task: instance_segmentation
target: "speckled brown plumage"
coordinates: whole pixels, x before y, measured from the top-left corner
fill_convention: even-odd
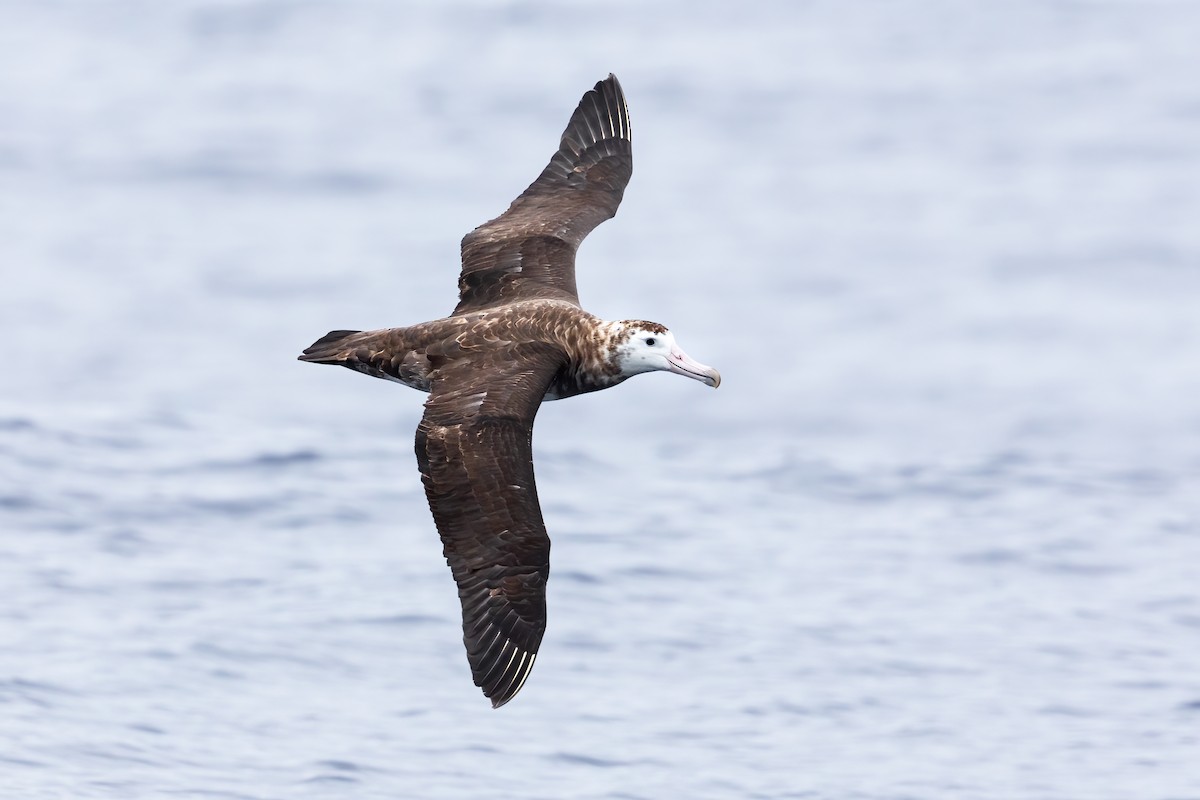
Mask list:
[[[537,497],[531,451],[532,427],[540,402],[613,386],[628,377],[617,362],[619,348],[631,335],[622,323],[607,323],[579,308],[573,265],[577,248],[591,230],[615,214],[632,171],[629,117],[621,87],[611,74],[582,97],[547,168],[503,213],[463,238],[459,304],[450,317],[407,327],[365,332],[334,330],[305,350],[301,360],[342,366],[430,392],[414,445],[426,493],[462,603],[464,640],[475,682],[498,707],[519,691],[533,665],[546,625],[545,595],[550,546]],[[647,333],[667,333],[658,323],[639,323]]]

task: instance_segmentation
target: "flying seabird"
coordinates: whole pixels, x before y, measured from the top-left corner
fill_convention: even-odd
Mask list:
[[[615,386],[633,375],[658,370],[673,372],[718,387],[719,372],[688,357],[665,325],[641,320],[605,321],[580,308],[573,264],[579,244],[599,224],[614,216],[632,172],[630,119],[621,86],[612,74],[582,96],[547,167],[504,213],[472,231],[462,240],[458,306],[448,318],[405,327],[371,331],[333,330],[304,351],[299,360],[342,366],[430,393],[414,444],[426,494],[461,601],[465,645],[474,681],[497,708],[512,699],[529,676],[545,629],[550,544],[536,493],[531,442],[533,421],[541,403]]]

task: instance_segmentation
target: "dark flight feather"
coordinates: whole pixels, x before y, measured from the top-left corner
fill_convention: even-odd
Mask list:
[[[464,640],[474,680],[497,708],[507,702],[521,687],[531,668],[546,626],[545,596],[550,546],[537,497],[531,446],[533,421],[546,390],[566,360],[566,354],[551,345],[535,343],[488,350],[450,361],[433,371],[431,393],[416,436],[415,450],[426,493],[462,603]]]
[[[476,228],[461,241],[462,269],[459,282],[460,299],[455,316],[522,299],[560,299],[579,305],[575,279],[575,254],[581,242],[594,228],[615,214],[632,173],[632,147],[628,108],[618,80],[611,74],[583,96],[562,135],[559,148],[537,179],[515,200],[504,214]]]

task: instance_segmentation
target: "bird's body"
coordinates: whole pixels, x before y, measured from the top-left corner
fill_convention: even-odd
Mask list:
[[[607,322],[581,309],[575,290],[574,254],[586,234],[615,213],[632,170],[629,118],[621,88],[612,75],[585,94],[563,135],[559,150],[536,181],[501,215],[463,238],[459,305],[450,317],[411,326],[375,331],[332,331],[305,350],[300,360],[339,365],[430,393],[416,437],[416,453],[426,493],[462,603],[464,638],[474,679],[497,708],[513,697],[529,675],[546,625],[545,587],[549,572],[549,545],[534,484],[531,442],[533,420],[540,403],[610,387],[640,372],[668,370],[718,386],[719,373],[686,357],[664,325],[638,320]]]
[[[431,376],[439,359],[454,358],[484,350],[501,350],[521,345],[550,344],[562,353],[563,362],[542,399],[559,399],[616,385],[627,378],[611,359],[622,337],[621,323],[608,323],[572,304],[558,300],[541,299],[515,302],[493,310],[483,310],[410,326],[369,332],[334,331],[305,351],[304,360],[339,364],[372,376],[395,381],[427,393],[431,388]],[[655,329],[661,335],[666,329],[649,322],[640,323],[648,330]]]

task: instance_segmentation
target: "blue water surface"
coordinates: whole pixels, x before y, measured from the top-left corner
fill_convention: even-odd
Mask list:
[[[1163,0],[960,2],[509,2],[0,0],[0,640],[0,798],[710,798],[1192,800],[1200,797],[1200,49],[1200,5]],[[579,286],[586,307],[604,317],[662,320],[693,357],[723,371],[720,391],[661,374],[542,409],[535,444],[540,496],[554,543],[548,632],[535,671],[516,701],[495,712],[469,680],[454,592],[411,454],[423,396],[403,387],[293,360],[327,329],[389,327],[443,316],[454,306],[459,237],[501,210],[542,169],[579,95],[613,70],[631,102],[637,168],[622,208],[580,251]]]

